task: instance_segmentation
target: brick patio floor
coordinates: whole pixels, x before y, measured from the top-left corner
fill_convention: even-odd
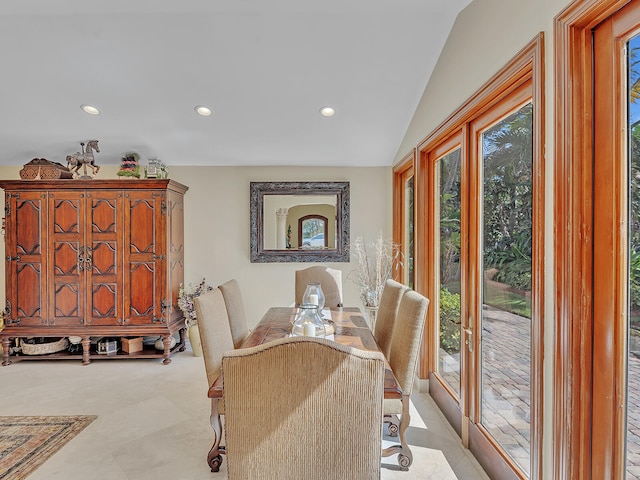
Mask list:
[[[483,396],[482,409],[482,423],[507,452],[528,475],[530,466],[530,319],[486,306],[483,310],[482,355],[483,368],[482,387]],[[629,380],[627,448],[627,480],[640,479],[640,359],[633,355],[629,356]],[[460,382],[450,372],[447,380]]]
[[[628,391],[627,432],[627,479],[640,479],[640,359],[633,355],[629,355],[629,362],[628,372],[629,384]]]
[[[485,306],[483,310],[482,351],[482,401],[481,412],[483,425],[522,469],[528,476],[530,472],[530,343],[531,334],[530,320],[508,312]]]
[[[485,305],[483,309],[482,353],[483,372],[482,381],[483,400],[481,408],[482,424],[528,476],[530,469],[530,338],[531,332],[529,319]],[[459,394],[459,365],[457,357],[444,354],[441,359],[440,373],[444,380]]]

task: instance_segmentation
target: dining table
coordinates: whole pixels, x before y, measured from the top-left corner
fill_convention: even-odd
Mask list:
[[[327,338],[341,344],[368,351],[380,351],[372,331],[362,313],[358,307],[338,307],[322,310],[322,315],[332,332]],[[270,307],[239,348],[246,348],[258,346],[272,341],[290,336],[292,324],[297,311],[297,307]],[[208,396],[211,400],[211,413],[210,420],[214,435],[214,442],[207,457],[207,461],[212,471],[217,473],[222,463],[222,454],[226,453],[224,447],[220,445],[222,433],[222,425],[218,405],[224,396],[223,373],[213,382],[208,391]],[[385,360],[384,399],[403,399],[403,394],[398,382],[386,358]]]

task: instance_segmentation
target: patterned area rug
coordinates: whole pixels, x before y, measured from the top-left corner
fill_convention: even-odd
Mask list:
[[[92,422],[97,416],[0,416],[0,480],[20,480],[24,479],[35,470]]]

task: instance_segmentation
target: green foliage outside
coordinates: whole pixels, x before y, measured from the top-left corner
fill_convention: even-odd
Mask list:
[[[484,269],[495,268],[499,270],[494,280],[520,290],[531,291],[532,233],[533,198],[532,191],[532,133],[533,109],[530,103],[483,133],[484,182],[483,232]]]
[[[532,179],[533,152],[532,148],[533,114],[532,104],[528,104],[482,133],[482,228],[483,270],[496,269],[496,273],[491,282],[485,282],[483,303],[530,318],[531,313],[529,293],[532,282],[532,232],[533,202]],[[440,229],[440,285],[450,285],[459,280],[461,234],[460,215],[461,210],[460,177],[461,165],[459,148],[438,160],[440,197],[439,211]],[[459,325],[455,325],[458,337],[451,340],[452,345],[445,339],[454,329],[449,319],[455,306],[452,294],[443,287],[441,305],[441,341],[444,349],[459,347]],[[639,258],[637,279],[638,299],[640,304],[640,262]],[[454,320],[459,322],[459,294]],[[638,244],[640,253],[640,237]]]
[[[631,313],[630,320],[631,326],[636,329],[640,329],[640,124],[632,125],[630,140],[630,152],[629,199],[630,204],[629,209],[629,301]]]
[[[442,287],[440,290],[439,306],[440,320],[440,348],[451,354],[456,354],[460,352],[461,307],[460,296],[458,293],[451,293],[446,287]]]

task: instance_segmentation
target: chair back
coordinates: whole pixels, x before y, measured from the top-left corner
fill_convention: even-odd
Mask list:
[[[381,427],[384,390],[384,361],[382,353],[359,350],[320,338],[291,337],[250,348],[240,349],[225,353],[223,357],[226,449],[229,480],[276,479],[307,480],[380,479],[382,435]]]
[[[319,282],[325,297],[325,307],[329,308],[336,307],[341,307],[343,303],[342,290],[342,270],[333,269],[323,266],[314,266],[301,270],[295,271],[295,302],[298,306],[302,302],[302,298],[304,294],[308,283],[313,282]]]
[[[385,283],[381,297],[375,323],[374,335],[383,354],[388,358],[394,326],[401,299],[408,287],[389,278]]]
[[[402,297],[398,310],[396,321],[393,330],[388,360],[392,370],[404,394],[410,395],[413,387],[415,371],[424,328],[429,300],[422,295],[412,290],[407,290]]]
[[[194,298],[194,303],[198,327],[200,334],[203,351],[204,362],[209,386],[217,379],[221,371],[222,359],[224,352],[234,349],[233,340],[231,334],[227,312],[223,296],[219,288],[214,289]]]
[[[231,333],[233,339],[234,347],[239,348],[249,334],[249,329],[247,323],[246,314],[240,288],[238,283],[235,279],[231,279],[218,287],[222,293],[228,316]]]

